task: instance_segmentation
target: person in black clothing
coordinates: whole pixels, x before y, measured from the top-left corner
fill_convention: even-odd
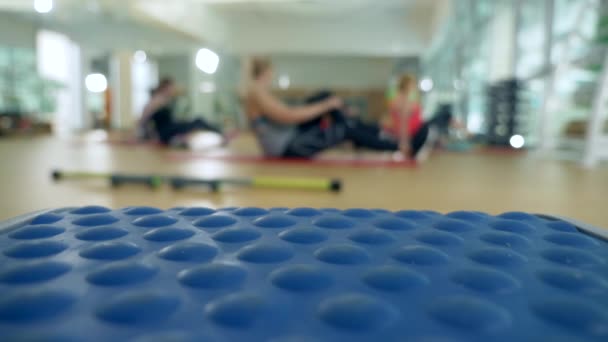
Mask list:
[[[146,106],[139,124],[140,132],[140,136],[146,140],[154,136],[164,145],[168,145],[172,143],[176,137],[199,131],[209,131],[222,134],[220,129],[199,118],[189,121],[176,121],[174,117],[174,107],[176,99],[182,92],[172,79],[168,78],[164,78],[159,84],[159,86],[152,91],[150,100]]]
[[[343,109],[337,108],[326,112],[323,116],[318,117],[312,120],[302,123],[297,126],[297,134],[293,137],[284,154],[285,157],[303,158],[307,158],[311,157],[317,153],[346,141],[351,141],[355,148],[363,148],[380,151],[399,151],[399,145],[397,141],[383,135],[381,129],[378,125],[365,123],[359,119],[348,116]],[[323,90],[306,99],[306,104],[313,104],[321,102],[334,96],[332,92]]]
[[[403,151],[398,142],[383,135],[382,131],[378,125],[367,124],[356,118],[350,117],[342,110],[343,101],[329,92],[321,92],[308,99],[307,104],[300,106],[288,106],[271,92],[273,80],[272,66],[269,60],[257,58],[252,63],[252,81],[248,86],[247,95],[245,99],[245,111],[264,154],[268,157],[311,158],[321,152],[346,141],[350,141],[359,147],[382,151]]]

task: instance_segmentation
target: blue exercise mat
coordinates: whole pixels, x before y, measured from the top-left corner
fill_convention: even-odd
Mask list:
[[[301,208],[291,209],[227,208],[218,211],[205,208],[176,208],[164,211],[147,207],[133,207],[115,210],[92,206],[56,210],[22,217],[0,224],[0,341],[375,341],[608,341],[608,243],[585,226],[543,216],[515,212],[494,216],[478,212],[456,212],[445,215],[429,211],[342,210]]]

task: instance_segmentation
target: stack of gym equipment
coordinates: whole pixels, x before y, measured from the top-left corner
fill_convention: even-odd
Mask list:
[[[510,139],[515,135],[526,136],[526,123],[523,96],[523,84],[520,80],[514,79],[508,79],[491,84],[487,90],[487,116],[486,120],[487,124],[486,129],[487,142],[489,146],[506,147],[510,147]]]

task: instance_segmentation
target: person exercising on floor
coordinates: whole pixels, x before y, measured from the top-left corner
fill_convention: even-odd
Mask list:
[[[253,60],[251,75],[253,82],[248,88],[245,104],[246,113],[261,147],[267,157],[313,158],[318,153],[333,147],[345,141],[352,141],[356,146],[381,151],[410,151],[409,146],[401,150],[397,140],[385,138],[379,126],[366,124],[357,119],[348,117],[342,110],[343,104],[342,100],[328,92],[319,93],[308,100],[305,106],[289,107],[270,92],[273,80],[273,72],[271,62],[266,59],[257,58]]]
[[[177,97],[181,95],[182,91],[171,78],[163,78],[156,89],[151,92],[151,98],[145,107],[142,116],[138,125],[139,131],[139,136],[144,139],[158,138],[163,145],[175,144],[180,137],[199,131],[209,131],[222,134],[220,129],[199,118],[191,121],[178,122],[174,118],[174,106]]]

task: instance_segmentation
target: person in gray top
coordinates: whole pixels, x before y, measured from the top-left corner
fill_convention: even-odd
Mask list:
[[[266,157],[311,158],[320,152],[335,146],[345,141],[352,141],[355,146],[383,151],[409,151],[409,146],[405,149],[401,149],[397,141],[384,136],[379,126],[366,124],[355,118],[350,118],[342,112],[343,101],[329,92],[321,92],[308,100],[306,105],[294,107],[288,106],[271,93],[273,77],[272,63],[266,59],[254,58],[251,73],[252,81],[247,90],[245,101],[245,110],[262,150]]]

